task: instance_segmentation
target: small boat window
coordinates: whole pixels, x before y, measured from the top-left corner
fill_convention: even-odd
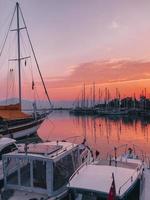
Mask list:
[[[55,165],[53,165],[54,171],[53,186],[54,190],[56,190],[63,186],[63,185],[67,184],[68,181],[71,175],[73,174],[74,170],[72,159],[72,157],[70,154],[66,156],[60,160],[53,164]]]
[[[17,185],[18,183],[18,160],[14,158],[8,158],[6,164],[6,171],[7,175],[6,178],[8,184]]]
[[[79,155],[78,157],[79,153],[78,155],[78,149],[77,149],[73,151],[73,160],[75,167],[76,170],[79,166]]]
[[[26,159],[21,159],[19,165],[20,163],[20,178],[21,186],[29,187],[30,185],[30,162]]]
[[[44,161],[38,160],[34,160],[33,163],[33,186],[36,187],[45,189],[47,188],[46,179],[46,162]]]

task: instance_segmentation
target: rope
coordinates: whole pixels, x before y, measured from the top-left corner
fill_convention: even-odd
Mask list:
[[[4,41],[2,45],[2,47],[0,51],[0,58],[2,54],[7,40],[10,29],[12,24],[15,13],[16,9],[16,5],[15,7],[11,21],[9,25],[9,27],[4,39]]]
[[[7,84],[6,93],[6,103],[7,105],[7,101],[10,95],[10,98],[14,96],[13,95],[15,90],[15,77],[14,73],[11,73],[14,71],[14,67],[12,66],[12,62],[9,61],[9,60],[11,56],[10,52],[11,46],[11,39],[12,39],[12,43],[15,39],[16,41],[16,33],[13,38],[9,39],[11,38],[9,38],[8,49],[8,61],[7,76],[7,81],[6,86]],[[15,52],[16,55],[16,48],[14,52]],[[11,62],[11,67],[10,65]]]
[[[1,30],[0,30],[1,31],[0,34],[2,34],[2,31],[1,30],[3,30],[3,28],[6,24],[10,22],[10,20],[9,20],[10,16],[12,16],[11,12],[9,15],[7,15],[7,17],[3,20],[3,23],[0,26],[1,27]],[[3,41],[1,42],[0,48],[3,45]],[[0,36],[0,38],[2,38],[2,35]]]
[[[22,39],[22,34],[21,37],[21,42],[22,40],[24,50],[26,54],[27,55],[26,51],[27,53],[27,51],[30,53],[27,54],[30,55],[30,61],[29,68],[31,73],[32,81],[32,88],[34,91],[34,99],[36,102],[36,95],[38,99],[40,99],[36,88],[33,74],[33,69],[32,69],[33,67],[31,57],[31,52],[28,51],[30,50],[29,49],[33,51],[32,52],[36,62],[36,66],[38,64],[35,56],[31,42],[29,36],[27,29],[27,27],[26,30],[29,41],[30,45],[30,47],[28,50],[27,46],[23,38]],[[45,84],[44,86],[46,97],[48,94],[46,90],[45,86]],[[38,70],[40,75],[40,77],[42,80],[42,84],[43,83],[43,79],[42,79],[40,71],[39,72],[39,68]],[[26,27],[25,21],[24,20],[23,16],[22,16],[23,20],[25,27]],[[38,65],[37,67],[38,69]],[[21,10],[20,11],[21,13]],[[22,15],[22,12],[21,14]],[[48,99],[49,101],[49,98]]]
[[[13,68],[12,71],[9,73],[11,73],[12,81],[11,88],[11,92],[10,93],[12,98],[13,98],[15,86],[15,74],[14,72],[13,74],[14,70]],[[10,70],[11,70],[11,69],[10,68]]]
[[[45,92],[46,95],[48,99],[50,106],[51,108],[52,106],[52,104],[49,97],[45,84],[41,73],[37,59],[35,53],[34,48],[33,48],[31,40],[29,34],[25,21],[22,11],[21,10],[19,6],[20,12],[23,20],[24,26],[25,24],[27,36],[31,47],[32,51],[35,61],[37,68],[41,78]]]

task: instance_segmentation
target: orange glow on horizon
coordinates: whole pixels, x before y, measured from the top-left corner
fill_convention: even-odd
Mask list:
[[[74,101],[79,98],[81,99],[83,88],[84,83],[85,85],[85,94],[86,98],[91,99],[91,91],[93,87],[93,81],[95,84],[95,91],[96,99],[99,100],[99,89],[102,94],[102,99],[104,99],[105,88],[109,89],[110,95],[110,99],[116,97],[116,88],[118,89],[121,96],[121,98],[128,96],[133,96],[135,95],[137,99],[146,88],[147,97],[150,97],[150,62],[141,60],[102,60],[100,61],[95,61],[87,63],[83,63],[77,66],[71,67],[72,71],[67,75],[62,77],[52,78],[46,78],[45,82],[51,101]],[[46,100],[46,96],[41,81],[35,83],[35,91],[32,90],[32,84],[28,82],[23,82],[22,97],[25,99],[35,99]],[[18,96],[17,90],[15,90],[14,96]]]
[[[110,98],[115,98],[116,94],[116,88],[117,88],[121,96],[121,98],[128,96],[132,96],[133,97],[135,95],[137,99],[145,90],[146,87],[146,93],[148,98],[150,98],[150,80],[140,80],[138,81],[132,81],[132,84],[129,80],[129,82],[118,83],[96,84],[95,85],[95,94],[97,101],[99,98],[99,89],[101,93],[101,98],[104,99],[105,88],[107,88],[108,89],[110,94]],[[73,101],[76,99],[76,101],[79,97],[81,99],[83,88],[84,83],[80,85],[67,87],[53,88],[47,87],[50,98],[54,101],[68,101],[66,100]],[[85,85],[85,94],[86,98],[91,99],[91,91],[93,87],[93,83]],[[29,90],[29,88],[27,86],[24,90],[24,98],[27,99],[34,99],[34,95],[28,92]],[[43,90],[43,88],[37,88],[38,92],[38,97],[41,101],[42,99],[45,100],[46,98],[46,96]]]

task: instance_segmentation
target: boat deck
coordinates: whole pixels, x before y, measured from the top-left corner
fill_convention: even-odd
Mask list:
[[[115,180],[116,186],[116,192],[117,196],[122,196],[126,193],[129,188],[133,186],[133,184],[137,181],[140,171],[140,167],[138,171],[136,165],[138,164],[132,165],[130,164],[132,163],[127,163],[128,164],[127,166],[125,162],[124,164],[123,162],[123,167],[116,167],[112,165],[110,166],[107,164],[105,164],[105,161],[99,161],[99,163],[95,164],[96,163],[83,166],[77,173],[73,175],[69,183],[68,187],[73,188],[83,189],[95,191],[108,194],[112,181],[112,173],[114,173]],[[125,168],[124,165],[126,166]]]
[[[142,179],[141,181],[141,185],[140,192],[141,190],[140,194],[141,192],[140,196],[140,200],[149,200],[150,198],[150,169],[145,169],[143,173]]]

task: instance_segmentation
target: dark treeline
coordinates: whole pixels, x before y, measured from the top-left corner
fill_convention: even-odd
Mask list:
[[[94,106],[97,108],[104,108],[102,109],[108,108],[106,109],[112,108],[110,109],[115,108],[113,109],[118,108],[131,109],[135,109],[150,110],[150,99],[145,97],[146,96],[140,96],[139,100],[133,97],[126,97],[121,99],[119,98],[115,98],[109,101],[104,101],[103,103],[99,103]]]

